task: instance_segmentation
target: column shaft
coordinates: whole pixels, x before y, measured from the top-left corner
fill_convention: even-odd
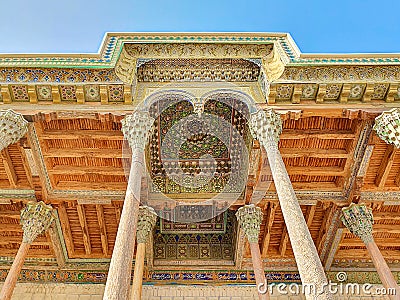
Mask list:
[[[283,215],[300,275],[303,284],[311,285],[314,290],[312,293],[306,293],[306,299],[320,299],[318,300],[328,299],[332,299],[327,287],[328,282],[316,248],[309,231],[300,206],[297,199],[277,144],[274,140],[265,145],[270,166]],[[316,298],[312,294],[316,293]]]
[[[261,257],[260,249],[258,243],[249,243],[251,252],[253,267],[256,281],[256,285],[258,289],[259,300],[269,300],[269,291],[267,290],[267,286],[265,286],[267,283],[265,279],[265,275]],[[260,290],[266,290],[265,294],[260,293]]]
[[[144,151],[135,147],[132,151],[132,160],[127,189],[115,243],[110,264],[103,300],[124,300],[128,299],[129,290],[131,277],[132,263],[134,252],[139,207],[141,184],[141,179],[144,169]]]
[[[10,269],[0,293],[0,299],[3,300],[10,300],[14,290],[19,275],[23,265],[30,246],[30,244],[23,242],[22,242],[20,246],[16,256]]]
[[[145,243],[138,243],[137,245],[137,249],[135,262],[134,275],[132,287],[132,294],[131,299],[134,300],[139,300],[141,299],[142,289],[143,273],[144,269],[145,249]]]
[[[394,277],[385,260],[376,244],[374,240],[365,244],[374,264],[380,278],[384,287],[388,290],[390,288],[396,288],[396,295],[389,296],[393,300],[400,300],[400,289]]]

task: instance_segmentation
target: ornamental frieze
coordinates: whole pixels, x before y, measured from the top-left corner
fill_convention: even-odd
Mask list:
[[[286,66],[285,70],[279,80],[287,80],[307,82],[307,81],[316,82],[353,82],[357,81],[372,82],[391,82],[400,80],[400,65],[370,65],[368,66],[360,65],[350,66]]]

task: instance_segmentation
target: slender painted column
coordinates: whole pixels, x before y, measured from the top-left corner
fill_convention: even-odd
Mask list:
[[[41,234],[49,228],[54,219],[53,211],[52,207],[41,202],[29,202],[25,208],[21,212],[21,222],[24,233],[23,234],[23,239],[17,254],[0,293],[0,300],[7,300],[11,299],[17,280],[23,265],[31,243],[35,240],[37,236]]]
[[[146,243],[150,234],[152,234],[153,229],[157,219],[157,215],[152,207],[142,206],[139,209],[139,214],[137,234],[137,247],[135,263],[134,275],[132,287],[132,300],[140,300],[141,298],[144,263]]]
[[[236,216],[239,224],[245,233],[249,242],[250,246],[251,253],[253,266],[259,298],[261,300],[269,300],[269,293],[266,288],[267,288],[267,283],[262,262],[260,250],[258,242],[261,222],[262,222],[263,214],[260,208],[255,206],[254,203],[250,205],[246,205],[238,209]]]
[[[150,116],[148,112],[139,112],[139,111],[125,117],[122,121],[122,130],[132,150],[132,159],[127,189],[113,252],[111,260],[103,299],[110,300],[124,300],[128,299],[135,242],[140,199],[141,179],[145,169],[144,162],[144,149],[151,131],[154,120]]]
[[[328,282],[316,248],[309,231],[305,220],[280,153],[278,147],[279,136],[282,130],[282,124],[279,114],[275,113],[271,108],[265,111],[261,110],[251,115],[250,126],[253,137],[257,138],[266,150],[268,159],[283,215],[290,239],[299,272],[303,286],[306,285],[312,288],[306,288],[306,299],[333,299],[327,287]]]
[[[353,234],[362,239],[367,248],[384,287],[387,289],[391,288],[396,290],[396,295],[390,297],[392,299],[400,300],[400,289],[395,279],[382,255],[373,238],[372,232],[373,230],[373,217],[372,210],[366,207],[365,204],[356,204],[352,203],[350,206],[342,209],[343,214],[341,218],[344,224]]]

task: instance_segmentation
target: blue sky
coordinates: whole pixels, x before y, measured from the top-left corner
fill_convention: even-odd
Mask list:
[[[317,53],[400,52],[400,0],[363,1],[353,0],[320,1],[258,0],[188,0],[184,1],[164,0],[143,1],[133,0],[98,1],[90,0],[2,0],[0,8],[1,16],[0,35],[1,33],[0,53],[78,53],[97,52],[105,32],[241,32],[289,32],[303,53]]]

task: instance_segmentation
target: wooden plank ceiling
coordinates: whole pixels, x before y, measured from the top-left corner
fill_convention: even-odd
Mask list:
[[[57,209],[68,258],[111,258],[123,202],[120,198],[104,200],[83,202],[79,199],[58,199],[54,195],[50,197],[45,177],[47,173],[52,189],[67,194],[73,191],[124,191],[126,187],[126,178],[123,166],[123,141],[120,118],[100,119],[88,118],[36,120],[34,124],[40,148],[36,150],[31,139],[24,139],[1,152],[0,169],[0,189],[34,189],[37,198],[53,205]],[[342,192],[349,181],[355,161],[354,152],[362,129],[365,124],[364,120],[341,117],[330,117],[327,110],[327,116],[316,115],[284,120],[279,148],[296,191],[323,192]],[[362,179],[361,192],[390,191],[400,192],[400,153],[372,134],[367,145],[372,152],[366,172]],[[281,211],[277,200],[265,199],[258,204],[265,210],[259,240],[263,258],[293,258],[293,253]],[[400,205],[378,205],[374,202],[369,202],[376,216],[376,224],[374,228],[374,236],[386,259],[400,256]],[[19,211],[26,201],[12,199],[0,205],[0,256],[14,256],[22,238],[22,231],[19,222]],[[321,200],[301,206],[315,244],[320,254],[328,237],[328,229],[339,206],[335,201]],[[360,240],[344,229],[335,256],[339,260],[367,256],[366,251]],[[29,253],[29,257],[55,257],[56,251],[48,235],[42,235],[36,240]],[[265,162],[261,162],[257,176],[263,176],[263,181],[272,181],[271,175],[264,171],[267,167]],[[25,149],[34,152],[34,163],[39,170],[37,174],[31,171],[32,162],[28,162]],[[246,199],[250,199],[258,178],[248,182]],[[248,248],[243,257],[251,257]],[[268,189],[272,193],[275,189],[272,183]],[[40,163],[39,156],[43,157],[44,167]]]

